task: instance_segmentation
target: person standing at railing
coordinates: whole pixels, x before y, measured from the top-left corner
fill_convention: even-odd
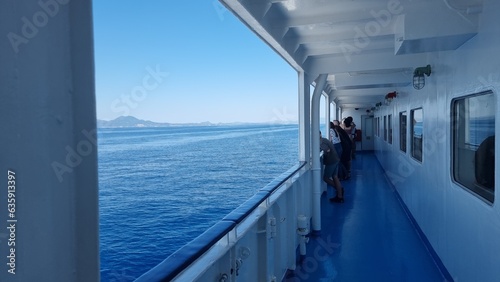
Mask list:
[[[341,140],[339,135],[338,130],[335,126],[334,122],[330,122],[329,125],[330,140],[333,144],[339,157],[342,155],[342,147]]]
[[[353,119],[350,115],[349,117],[345,118],[343,122],[343,127],[344,131],[348,134],[352,144],[351,147],[351,159],[355,159],[356,145],[355,141],[356,131],[356,126],[354,122],[353,123]]]
[[[339,171],[339,180],[348,180],[351,176],[351,158],[352,142],[347,132],[340,126],[340,122],[338,120],[334,120],[333,122],[336,130],[337,128],[341,142],[342,149],[342,153],[340,156],[340,163],[338,171]]]
[[[354,122],[352,117],[351,116],[347,117],[350,119],[351,123],[351,127],[350,134],[352,142],[351,159],[355,159],[356,149],[356,134],[357,128],[356,130],[356,125]]]
[[[325,166],[324,170],[323,179],[326,183],[336,189],[337,194],[334,198],[330,198],[330,201],[340,203],[344,203],[343,189],[337,176],[338,172],[338,167],[340,160],[338,155],[332,142],[326,138],[322,137],[320,130],[320,138],[321,142],[320,144],[320,148],[323,152],[323,163]]]

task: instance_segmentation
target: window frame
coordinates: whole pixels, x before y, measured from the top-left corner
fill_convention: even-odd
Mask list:
[[[380,117],[377,117],[377,137],[379,137],[380,139],[381,133],[380,135],[381,126],[380,121]]]
[[[388,117],[388,143],[391,144],[393,143],[393,135],[392,130],[393,132],[392,118],[392,114],[389,114]]]
[[[399,148],[401,152],[407,153],[408,136],[407,132],[408,128],[408,115],[406,110],[404,111],[399,112],[399,138],[400,144]],[[402,117],[404,113],[404,130],[403,128]],[[404,150],[403,147],[403,142],[404,144]]]
[[[450,101],[450,151],[450,176],[452,181],[461,188],[477,197],[488,204],[492,205],[495,200],[495,184],[496,180],[495,173],[495,166],[493,163],[493,185],[490,192],[489,188],[475,181],[472,183],[457,176],[461,171],[458,164],[468,160],[465,156],[458,155],[460,149],[464,151],[474,151],[474,157],[473,161],[475,174],[476,172],[476,162],[475,158],[480,145],[474,144],[466,138],[470,137],[470,126],[471,122],[470,113],[466,107],[469,107],[469,99],[486,95],[492,95],[493,103],[494,107],[493,112],[493,136],[496,136],[496,121],[497,117],[496,112],[497,98],[495,93],[491,90],[488,90],[454,98]],[[496,158],[496,153],[497,149],[495,148],[494,155]],[[490,138],[486,137],[481,143]],[[464,101],[462,105],[457,104]],[[458,110],[458,107],[464,107]],[[464,114],[460,114],[462,110]],[[463,120],[464,124],[460,124]]]
[[[384,115],[383,122],[383,127],[384,141],[387,142],[387,115]]]
[[[413,160],[423,163],[424,150],[424,142],[423,138],[424,134],[423,135],[424,128],[423,124],[424,118],[423,119],[424,114],[423,107],[417,107],[419,108],[414,108],[410,110],[410,121],[416,120],[414,119],[415,113],[415,111],[421,111],[422,121],[422,131],[420,143],[420,159],[415,153],[416,151],[414,147],[415,145],[415,129],[414,127],[415,125],[412,121],[410,129],[411,136],[410,141],[410,154]]]

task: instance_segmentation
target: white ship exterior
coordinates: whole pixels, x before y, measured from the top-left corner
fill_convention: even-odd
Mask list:
[[[319,144],[320,119],[332,120],[352,116],[362,133],[356,148],[361,160],[374,166],[356,165],[344,206],[351,201],[353,211],[366,205],[362,192],[385,185],[400,202],[400,207],[408,216],[437,269],[438,281],[497,281],[500,276],[500,211],[495,180],[499,166],[495,158],[498,143],[494,137],[498,127],[500,68],[500,30],[497,19],[500,14],[500,2],[493,0],[360,0],[221,0],[213,3],[222,13],[231,12],[297,71],[299,122],[299,148],[297,164],[209,230],[139,279],[143,281],[311,281],[318,279],[353,281],[366,266],[343,268],[335,265],[354,265],[367,247],[347,237],[323,241],[333,223],[324,212],[341,213],[339,206],[325,201],[327,187],[322,180]],[[0,199],[2,230],[0,234],[1,281],[99,281],[98,197],[96,123],[92,12],[91,1],[7,1],[0,2],[0,120],[3,133],[0,139],[0,171],[3,176]],[[405,258],[381,256],[380,261],[400,260],[405,267],[388,276],[375,270],[362,277],[412,280],[416,272],[406,267]],[[390,226],[385,238],[392,243],[406,235]],[[365,177],[370,171],[375,171],[385,182]],[[343,233],[354,232],[348,221],[342,223]],[[313,254],[317,244],[332,252]],[[384,209],[370,211],[389,217],[392,213]],[[359,246],[350,254],[345,252],[349,244]],[[406,244],[384,246],[395,251]],[[326,274],[325,265],[331,265],[334,272]],[[326,106],[320,118],[321,100]],[[342,262],[346,258],[352,259],[351,264]]]

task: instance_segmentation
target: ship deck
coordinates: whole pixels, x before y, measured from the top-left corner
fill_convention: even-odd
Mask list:
[[[435,254],[407,211],[394,188],[390,185],[383,170],[373,153],[357,154],[356,159],[352,161],[352,179],[341,182],[345,189],[345,203],[332,203],[327,200],[334,194],[333,189],[329,188],[328,195],[322,194],[322,229],[319,235],[311,237],[307,247],[307,255],[302,258],[295,271],[288,274],[284,281],[454,281]]]

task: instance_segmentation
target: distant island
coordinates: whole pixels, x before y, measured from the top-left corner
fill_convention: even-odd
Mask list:
[[[122,116],[115,119],[107,121],[105,120],[101,120],[97,119],[97,128],[112,128],[135,127],[158,127],[183,126],[209,126],[218,125],[209,122],[193,123],[184,123],[180,124],[172,123],[160,123],[146,120],[142,120],[132,116]]]
[[[292,122],[282,123],[275,123],[277,122],[269,123],[246,123],[242,122],[224,123],[212,123],[208,121],[204,122],[196,123],[160,123],[147,120],[142,120],[132,116],[121,116],[117,118],[109,121],[97,119],[97,128],[129,128],[152,127],[161,127],[184,126],[210,126],[233,125],[250,125],[273,124],[297,124]]]

